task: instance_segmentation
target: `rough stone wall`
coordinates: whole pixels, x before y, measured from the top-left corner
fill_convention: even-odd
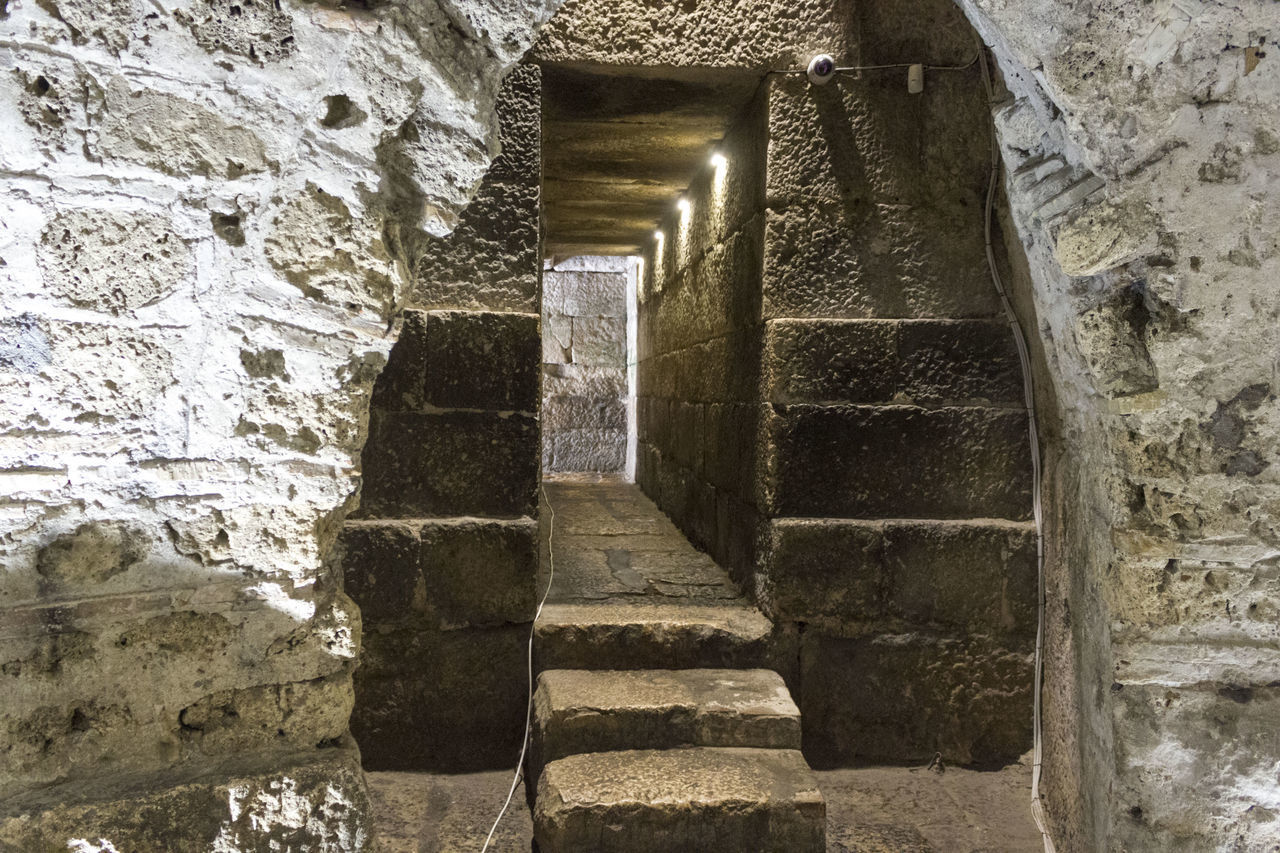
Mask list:
[[[401,243],[421,227],[441,234],[453,224],[493,154],[491,107],[501,72],[518,58],[556,2],[359,4],[176,2],[99,4],[7,2],[0,11],[0,326],[0,683],[7,698],[0,710],[0,839],[23,850],[64,849],[74,837],[121,849],[358,849],[368,836],[362,778],[346,729],[361,623],[327,558],[353,496],[371,386],[394,337],[389,326],[410,279]]]
[[[559,263],[543,272],[544,299],[542,309],[543,433],[542,472],[602,472],[621,473],[626,469],[628,436],[627,261],[624,257],[579,256]]]
[[[863,61],[871,65],[919,62],[965,70],[928,72],[923,94],[910,95],[902,68],[843,75],[822,88],[798,76],[770,80],[762,314],[766,324],[759,485],[763,524],[754,577],[756,597],[775,620],[803,624],[800,701],[810,759],[827,764],[858,760],[925,761],[939,750],[949,762],[989,764],[1014,760],[1029,746],[1036,586],[1035,541],[1031,516],[1030,458],[1017,355],[987,267],[981,210],[989,172],[990,123],[975,43],[959,11],[946,1],[913,4],[921,25],[902,28],[895,4],[864,3],[859,14]]]
[[[1119,4],[1041,2],[1006,4],[964,1],[960,4],[993,47],[1010,94],[995,106],[1011,212],[1005,228],[1025,249],[1028,264],[1018,272],[1025,328],[1039,331],[1041,406],[1048,420],[1049,650],[1046,696],[1046,792],[1060,850],[1275,850],[1280,833],[1280,753],[1274,735],[1280,698],[1277,534],[1277,318],[1280,313],[1277,175],[1280,165],[1275,119],[1280,89],[1273,43],[1280,33],[1280,6],[1263,2]]]
[[[756,435],[759,416],[759,371],[762,330],[760,318],[765,148],[765,100],[757,99],[719,147],[725,164],[703,170],[693,181],[685,197],[689,209],[674,212],[660,230],[664,237],[646,253],[638,296],[637,375],[637,482],[695,543],[709,552],[742,583],[750,572],[758,510],[755,499]]]
[[[509,75],[498,100],[501,152],[452,236],[422,243],[416,292],[388,364],[374,385],[369,440],[364,448],[362,506],[343,530],[345,587],[364,615],[364,643],[355,681],[355,708],[351,724],[367,769],[457,771],[509,767],[518,754],[524,714],[525,645],[535,605],[540,381],[539,288],[540,72],[527,64]]]
[[[1035,549],[1030,515],[1030,461],[1018,362],[986,265],[981,210],[988,172],[989,122],[977,64],[964,71],[931,75],[924,95],[907,95],[904,72],[843,76],[822,88],[794,75],[767,78],[749,118],[721,145],[727,164],[693,181],[688,214],[673,217],[649,258],[651,270],[641,301],[640,483],[690,536],[733,570],[787,637],[800,633],[799,693],[810,760],[828,765],[861,760],[920,760],[942,751],[948,761],[983,763],[1013,760],[1030,746],[1031,653],[1035,629]],[[875,64],[914,61],[964,66],[977,50],[959,10],[940,2],[918,9],[931,37],[902,36],[885,10],[865,3],[858,24]]]
[[[857,19],[853,0],[688,0],[683,2],[653,3],[648,0],[567,0],[561,11],[544,30],[532,52],[540,62],[563,65],[644,66],[696,68],[781,69],[805,64],[814,53],[829,53],[844,63],[857,60]]]

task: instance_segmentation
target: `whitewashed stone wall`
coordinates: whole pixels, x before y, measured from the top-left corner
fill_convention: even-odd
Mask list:
[[[1046,787],[1060,850],[1273,850],[1280,835],[1280,753],[1273,734],[1280,715],[1280,511],[1280,405],[1277,401],[1280,300],[1280,134],[1275,119],[1280,100],[1280,5],[1263,2],[1203,3],[1196,0],[1114,4],[961,0],[960,4],[995,50],[1012,97],[994,106],[1012,215],[1008,234],[1026,250],[1028,266],[1016,271],[1025,323],[1039,339],[1041,402],[1047,422],[1050,551]]]
[[[522,54],[558,0],[319,4],[282,0],[115,1],[6,0],[0,11],[0,647],[0,816],[0,840],[26,850],[88,836],[125,849],[266,849],[267,843],[356,850],[367,838],[359,760],[346,734],[360,621],[330,569],[330,547],[355,496],[371,386],[395,337],[395,311],[411,285],[404,260],[417,232],[447,233],[494,155],[492,106],[499,78]],[[169,804],[138,822],[141,801]],[[118,804],[82,810],[88,800]]]
[[[543,374],[543,472],[593,472],[624,473],[627,464],[629,408],[628,387],[628,345],[627,258],[582,256],[562,261],[543,272]]]

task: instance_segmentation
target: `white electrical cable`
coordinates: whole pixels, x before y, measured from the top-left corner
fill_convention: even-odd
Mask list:
[[[548,558],[549,574],[546,588],[540,600],[531,625],[527,651],[527,663],[528,685],[525,728],[520,754],[509,793],[485,840],[481,853],[486,853],[498,826],[508,809],[523,775],[526,753],[531,734],[532,714],[532,704],[534,691],[533,656],[534,632],[550,592],[554,576],[554,558],[553,543],[555,514],[544,488],[541,484],[538,488],[544,501],[549,515],[548,528]]]
[[[995,195],[998,183],[1000,155],[994,124],[991,135],[991,172],[985,203],[985,230],[986,254],[992,277],[1005,313],[1012,329],[1021,364],[1025,404],[1027,410],[1032,466],[1033,517],[1035,522],[1037,547],[1038,591],[1037,609],[1038,617],[1035,650],[1033,697],[1033,734],[1032,815],[1043,838],[1045,853],[1055,853],[1055,847],[1047,827],[1047,822],[1039,792],[1043,759],[1041,708],[1046,587],[1045,575],[1043,521],[1041,492],[1042,472],[1037,414],[1030,357],[1025,337],[1000,277],[995,259],[991,227]],[[979,46],[979,59],[989,106],[994,106],[994,91],[984,48]]]

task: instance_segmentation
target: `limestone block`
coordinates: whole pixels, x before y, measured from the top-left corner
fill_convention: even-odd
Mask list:
[[[572,361],[576,364],[621,368],[626,366],[626,325],[624,317],[574,317],[572,321],[573,332],[572,345]]]
[[[757,557],[758,593],[772,618],[806,623],[831,636],[856,636],[875,624],[907,624],[1021,638],[1034,634],[1037,573],[1033,525],[1026,523],[983,521],[920,521],[878,522],[819,519],[775,519],[768,524]]]
[[[417,285],[411,300],[413,306],[432,309],[482,310],[537,313],[540,283],[538,205],[538,188],[519,184],[485,181],[477,192],[475,200],[461,216],[457,228],[447,238],[433,238],[425,242],[414,268]]]
[[[142,307],[169,296],[194,273],[191,250],[164,218],[151,214],[79,209],[66,211],[53,218],[44,230],[38,252],[45,283],[51,293],[74,305],[104,312],[117,313]]]
[[[310,182],[303,191],[285,201],[270,220],[270,234],[265,238],[264,253],[274,269],[307,297],[324,303],[353,305],[382,314],[389,310],[395,298],[396,287],[391,255],[376,224],[359,218],[346,201]]]
[[[708,407],[704,404],[694,404],[680,402],[672,404],[670,412],[671,422],[670,444],[667,449],[672,460],[697,475],[702,473],[705,443],[704,438],[704,413]]]
[[[762,607],[773,620],[813,623],[816,628],[855,630],[882,617],[884,609],[883,590],[886,578],[882,528],[873,523],[809,519],[774,519],[763,528],[756,566],[757,588]]]
[[[366,627],[426,617],[430,612],[430,605],[422,576],[420,526],[416,521],[348,521],[344,526],[341,540],[344,590],[359,607]]]
[[[439,612],[441,628],[450,628],[497,625],[524,622],[532,619],[536,605],[536,583],[538,567],[538,524],[530,518],[511,521],[452,520],[428,522],[421,527],[421,568],[424,584],[434,608]]]
[[[1070,276],[1086,276],[1098,274],[1156,250],[1158,223],[1153,210],[1140,198],[1108,200],[1080,211],[1058,229],[1054,251],[1063,272]]]
[[[970,211],[909,208],[860,202],[839,205],[797,207],[770,211],[766,222],[763,311],[767,319],[786,317],[893,318],[967,318],[996,316],[1000,310],[986,261],[981,218]]]
[[[548,604],[535,628],[535,661],[537,669],[633,670],[650,668],[659,659],[669,668],[749,668],[770,666],[773,626],[761,613],[742,602],[650,604],[623,602],[618,603]]]
[[[946,761],[961,764],[1005,763],[1016,759],[1031,746],[1031,708],[1032,656],[1029,644],[1012,650],[982,637],[960,638],[922,634],[885,635],[858,639],[834,639],[810,630],[802,638],[800,705],[808,757],[815,767],[836,766],[855,761],[926,762],[940,751]]]
[[[345,589],[361,608],[366,626],[371,630],[407,628],[442,630],[520,622],[532,618],[535,601],[537,523],[527,519],[509,521],[461,519],[442,519],[426,521],[358,521],[345,524],[342,541]]]
[[[627,405],[625,399],[593,398],[582,394],[547,396],[544,401],[542,424],[544,431],[553,431],[591,429],[625,432],[627,425]]]
[[[776,479],[760,483],[773,513],[781,515],[864,518],[893,517],[1026,519],[1030,512],[1030,466],[1027,461],[1025,413],[1014,410],[963,408],[922,409],[914,407],[808,406],[780,407],[769,419],[769,469]]]
[[[542,317],[541,333],[542,337],[542,362],[547,365],[572,365],[576,368],[589,366],[573,364],[573,319],[563,315],[551,315]],[[554,374],[569,380],[576,375],[575,371],[562,368]],[[608,367],[603,370],[615,370],[615,367]]]
[[[535,835],[540,848],[575,853],[604,853],[728,849],[752,853],[821,853],[825,848],[825,805],[812,773],[797,750],[705,748],[673,750],[643,750],[575,755],[549,764],[540,779],[534,813]]]
[[[992,320],[926,320],[897,322],[874,320],[775,320],[767,324],[763,370],[768,378],[766,393],[771,401],[781,403],[913,403],[926,406],[999,404],[1016,405],[1023,401],[1021,369],[1008,323]]]
[[[427,315],[424,346],[425,370],[425,402],[433,407],[479,409],[533,413],[537,410],[540,371],[538,317],[530,314],[471,312],[432,312]]]
[[[524,65],[508,77],[498,98],[500,153],[450,235],[425,240],[415,248],[413,305],[425,308],[506,311],[538,314],[541,279],[540,235],[540,157],[541,139],[540,74],[536,66]]]
[[[1024,405],[1022,371],[1011,329],[1004,320],[960,320],[945,321],[903,322],[899,328],[899,395],[920,405]]]
[[[475,514],[506,516],[531,515],[536,511],[539,434],[537,422],[528,416],[465,412],[434,414],[373,412],[370,421],[370,437],[362,456],[363,480],[361,517],[419,517]]]
[[[251,756],[236,762],[203,765],[199,773],[170,774],[140,786],[137,779],[105,780],[90,786],[72,783],[40,791],[15,802],[0,821],[0,846],[22,851],[67,850],[69,839],[91,839],[80,843],[85,850],[125,850],[152,853],[175,850],[224,850],[230,853],[256,853],[267,843],[285,848],[335,852],[364,849],[371,839],[370,811],[359,751],[347,737],[337,744],[290,755]]]
[[[1159,378],[1147,346],[1147,328],[1152,318],[1140,292],[1126,288],[1110,294],[1103,301],[1081,313],[1076,322],[1076,332],[1084,360],[1099,392],[1110,398],[1126,397],[1153,391],[1159,386]]]
[[[626,303],[625,299],[626,279],[625,274],[606,272],[574,271],[556,271],[544,272],[544,309],[576,317],[626,317]]]
[[[533,52],[539,61],[554,63],[591,63],[608,65],[689,66],[708,68],[738,68],[758,72],[765,67],[790,68],[801,58],[826,50],[842,60],[855,56],[852,6],[843,0],[834,3],[806,0],[788,7],[785,15],[794,25],[783,29],[773,25],[780,13],[772,0],[751,0],[717,8],[724,14],[709,15],[699,6],[677,7],[661,18],[653,18],[641,0],[572,0],[544,30]]]
[[[198,44],[207,51],[218,50],[244,57],[259,63],[277,62],[288,57],[294,52],[296,44],[290,14],[282,8],[269,4],[250,3],[238,5],[226,0],[198,0],[175,17],[189,26]]]
[[[97,150],[107,158],[135,163],[174,176],[197,176],[234,180],[244,175],[279,168],[268,157],[265,144],[254,132],[239,123],[186,98],[141,87],[136,89],[123,77],[116,77],[106,86]]]
[[[147,557],[151,550],[150,537],[145,529],[124,523],[89,522],[81,525],[73,532],[59,536],[42,548],[37,555],[36,570],[49,592],[75,593],[101,586],[104,581],[128,571]]]
[[[1034,636],[1036,625],[1037,571],[1034,523],[1024,522],[968,521],[920,522],[885,523],[884,530],[884,555],[887,584],[887,612],[916,624],[940,625],[971,632],[1023,639]]]
[[[914,208],[959,208],[981,226],[980,201],[990,175],[990,128],[979,70],[968,73],[930,74],[923,94],[904,99],[905,74],[839,75],[829,86],[813,87],[803,77],[777,76],[769,80],[769,139],[766,194],[772,207],[809,207],[827,202],[902,205]]]
[[[568,429],[550,433],[550,441],[544,449],[544,466],[547,470],[568,472],[581,471],[615,472],[622,470],[625,463],[627,436],[625,430],[585,429]]]
[[[386,365],[378,375],[372,391],[371,408],[386,411],[421,411],[425,403],[425,381],[427,370],[427,311],[408,310],[404,312],[399,336],[389,352]]]
[[[303,750],[339,740],[345,735],[354,700],[350,674],[344,671],[335,675],[306,682],[269,685],[218,691],[201,697],[178,712],[179,740],[204,756],[244,753],[263,748]]]
[[[756,406],[744,404],[715,404],[705,407],[703,431],[706,442],[704,450],[704,468],[707,479],[716,486],[736,494],[749,494],[756,467],[760,459],[758,455],[758,423],[761,412]]]
[[[800,714],[779,674],[766,670],[696,670],[614,671],[550,670],[540,674],[534,700],[535,720],[531,745],[530,777],[536,779],[543,764],[573,754],[632,749],[668,749],[680,746],[751,747],[777,749],[800,749]]]
[[[526,682],[528,625],[440,632],[416,631],[370,632],[355,680],[356,703],[351,722],[352,733],[360,746],[366,770],[418,770],[448,772],[471,772],[488,769],[509,769],[520,750],[527,696],[518,687]]]
[[[615,368],[584,365],[544,363],[543,374],[544,399],[560,396],[579,396],[595,399],[622,399],[627,396],[626,373]]]
[[[767,399],[774,403],[886,402],[894,398],[897,388],[899,326],[886,322],[844,323],[814,321],[773,321],[766,324],[762,372],[767,377],[764,392]]]

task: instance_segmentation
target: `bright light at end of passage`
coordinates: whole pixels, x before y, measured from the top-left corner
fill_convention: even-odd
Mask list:
[[[723,169],[727,164],[727,158],[722,154],[718,152],[714,152],[711,156],[710,163],[715,169]]]

